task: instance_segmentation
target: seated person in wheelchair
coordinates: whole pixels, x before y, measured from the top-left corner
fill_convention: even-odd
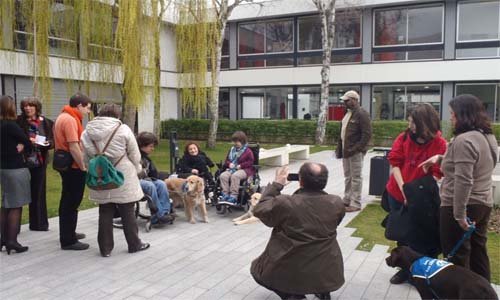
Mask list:
[[[231,138],[233,145],[227,155],[224,165],[226,169],[220,176],[220,181],[222,189],[222,197],[219,203],[233,205],[236,203],[240,186],[240,181],[252,177],[255,173],[255,169],[253,168],[254,156],[247,143],[247,137],[245,133],[241,131],[236,131]]]
[[[137,141],[141,155],[141,163],[143,170],[139,175],[141,187],[144,193],[151,197],[151,200],[157,208],[156,214],[152,216],[151,223],[156,224],[160,223],[163,224],[172,222],[174,218],[170,213],[171,207],[168,190],[164,181],[158,179],[158,171],[148,155],[152,153],[154,149],[154,147],[158,145],[158,141],[155,135],[149,132],[141,132],[137,137]]]
[[[186,178],[191,175],[196,175],[201,177],[205,179],[206,181],[211,182],[213,181],[213,177],[209,169],[210,168],[214,167],[214,163],[212,161],[200,148],[198,144],[191,142],[186,145],[183,157],[178,161],[177,166],[177,172],[180,178]]]

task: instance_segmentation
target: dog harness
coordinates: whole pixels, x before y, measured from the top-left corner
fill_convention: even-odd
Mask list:
[[[425,279],[429,279],[431,278],[447,267],[452,266],[452,263],[446,261],[428,257],[422,257],[414,262],[411,268],[411,273],[413,277],[421,278]]]

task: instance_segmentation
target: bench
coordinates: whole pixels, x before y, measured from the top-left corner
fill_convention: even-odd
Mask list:
[[[271,149],[267,150],[261,148],[259,155],[259,165],[261,160],[264,160],[266,165],[273,166],[283,166],[289,164],[289,160],[290,158],[294,159],[305,160],[309,159],[310,152],[309,151],[309,145],[289,145],[281,147]]]

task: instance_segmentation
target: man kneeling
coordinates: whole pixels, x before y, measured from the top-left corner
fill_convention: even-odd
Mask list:
[[[336,239],[337,233],[337,227],[345,215],[345,207],[340,197],[323,192],[328,179],[328,170],[324,165],[315,163],[306,163],[300,168],[299,175],[300,188],[292,195],[281,195],[280,193],[287,181],[288,171],[286,167],[277,170],[275,181],[266,187],[260,201],[254,209],[254,214],[266,225],[273,228],[272,234],[264,252],[251,264],[251,273],[256,282],[279,295],[283,299],[305,299],[305,294],[314,294],[321,299],[330,299],[330,292],[339,289],[344,283],[344,276],[343,263],[341,251]]]
[[[170,214],[171,208],[168,190],[164,181],[159,179],[159,173],[149,156],[154,150],[154,147],[158,145],[158,141],[155,135],[149,132],[141,132],[137,137],[137,141],[141,154],[141,162],[143,170],[139,175],[141,187],[144,193],[150,196],[152,201],[157,208],[157,212],[152,216],[151,223],[154,224],[166,224],[171,223],[174,219],[173,215]]]

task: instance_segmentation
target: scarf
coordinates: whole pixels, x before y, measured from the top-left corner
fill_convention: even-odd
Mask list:
[[[29,137],[35,139],[37,135],[38,135],[40,131],[41,117],[37,117],[35,120],[31,119],[28,120],[29,127],[28,131]],[[35,152],[38,160],[42,163],[44,162],[43,157],[39,148],[36,144],[34,148],[33,146],[33,152]]]
[[[83,117],[81,113],[75,108],[72,107],[68,105],[65,105],[62,110],[62,112],[65,112],[69,114],[77,121],[78,131],[78,135],[80,138],[83,132],[83,127],[82,123]]]
[[[236,172],[236,167],[238,165],[238,161],[241,156],[245,151],[246,150],[248,145],[246,144],[239,149],[235,149],[237,148],[234,146],[232,146],[229,154],[229,159],[235,166],[235,168],[234,168],[230,170],[232,174],[233,173]]]

